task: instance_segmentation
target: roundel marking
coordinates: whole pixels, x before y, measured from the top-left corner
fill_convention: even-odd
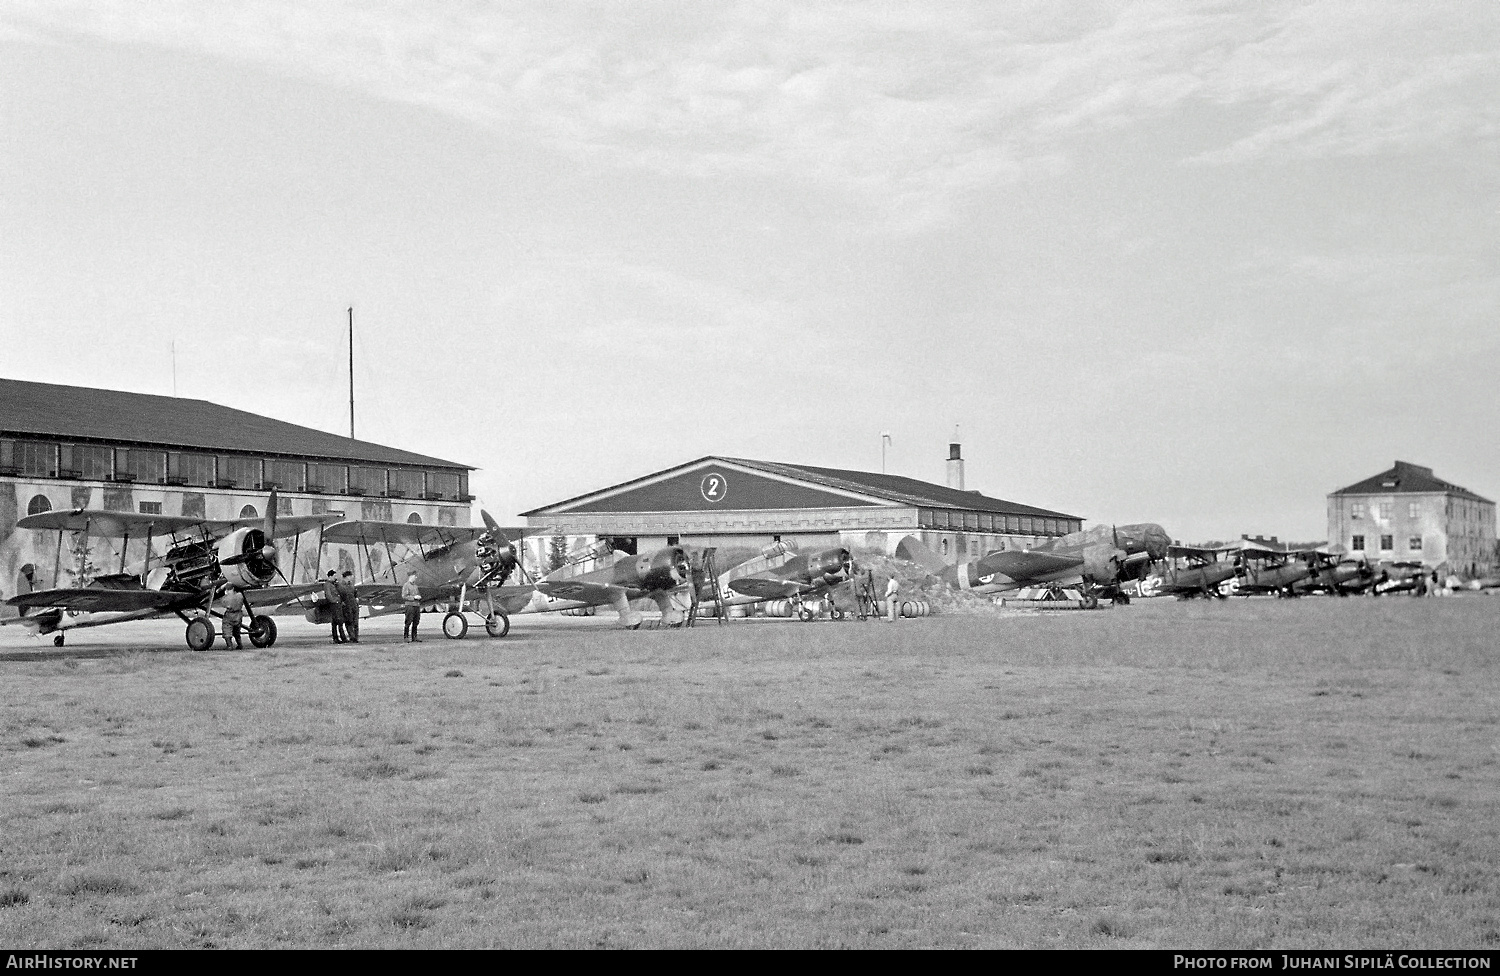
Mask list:
[[[727,493],[727,480],[723,474],[716,471],[705,475],[700,484],[700,491],[704,499],[711,503],[721,502]]]

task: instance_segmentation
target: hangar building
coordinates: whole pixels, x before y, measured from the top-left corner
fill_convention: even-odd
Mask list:
[[[469,466],[308,428],[199,400],[0,379],[0,599],[31,590],[69,584],[76,557],[56,533],[16,530],[17,519],[41,511],[83,508],[217,519],[263,516],[269,490],[275,485],[281,515],[344,511],[348,517],[450,525],[469,525]],[[89,554],[102,571],[114,572],[125,563],[125,553],[109,551],[109,541],[99,540]],[[297,572],[312,573],[317,560],[315,539],[298,551]],[[340,567],[353,568],[351,552],[337,555]]]
[[[793,541],[803,550],[839,545],[892,553],[902,537],[913,534],[954,563],[995,549],[1028,547],[1042,540],[1079,530],[1082,520],[1077,516],[1003,500],[963,489],[963,464],[957,443],[950,446],[948,486],[895,475],[717,456],[706,457],[523,513],[530,529],[528,564],[548,566],[547,536],[566,538],[571,549],[610,539],[618,549],[647,552],[668,544],[758,548],[779,540]]]
[[[1330,542],[1338,543],[1356,555],[1363,553],[1372,559],[1421,561],[1427,566],[1471,578],[1490,574],[1495,566],[1496,510],[1492,501],[1435,476],[1431,468],[1397,460],[1390,469],[1333,492],[1327,496],[1327,529]]]

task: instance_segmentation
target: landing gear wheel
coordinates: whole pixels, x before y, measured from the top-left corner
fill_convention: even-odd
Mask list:
[[[502,638],[506,636],[510,628],[510,622],[508,616],[503,613],[498,613],[485,619],[486,633],[493,638]]]
[[[830,611],[831,619],[835,621],[842,621],[845,617],[845,612],[841,609],[835,608]]]
[[[248,631],[249,640],[255,648],[267,648],[275,644],[277,636],[277,627],[275,621],[270,616],[258,615],[252,618]]]
[[[451,611],[445,615],[442,624],[442,629],[445,636],[450,639],[461,639],[466,635],[469,625],[465,615],[456,611]]]
[[[200,617],[194,619],[188,623],[185,636],[186,642],[191,650],[195,652],[207,651],[213,645],[215,638],[214,629],[208,620]]]
[[[812,620],[814,616],[813,612],[809,608],[803,607],[798,610],[797,616],[799,620],[803,622],[808,622]]]
[[[53,638],[53,643],[55,647],[62,647],[65,643],[65,634],[60,633]]]
[[[1096,609],[1098,606],[1098,596],[1092,593],[1087,593],[1083,599],[1083,605],[1085,609]]]

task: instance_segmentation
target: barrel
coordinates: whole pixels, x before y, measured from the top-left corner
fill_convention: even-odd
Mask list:
[[[764,612],[766,617],[776,617],[787,618],[794,615],[794,610],[792,601],[788,600],[774,600],[766,603]]]
[[[727,616],[731,618],[740,618],[749,617],[751,608],[748,605],[742,604],[735,604],[727,607]]]
[[[920,600],[915,601],[905,601],[901,603],[900,608],[901,617],[912,618],[927,616],[930,612],[930,606],[928,601]]]
[[[595,615],[596,608],[593,606],[585,606],[565,609],[560,612],[565,616],[584,617]]]

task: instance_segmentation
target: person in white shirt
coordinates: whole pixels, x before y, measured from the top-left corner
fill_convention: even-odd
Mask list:
[[[887,615],[887,620],[894,623],[898,615],[899,583],[893,575],[888,581],[885,592]]]

